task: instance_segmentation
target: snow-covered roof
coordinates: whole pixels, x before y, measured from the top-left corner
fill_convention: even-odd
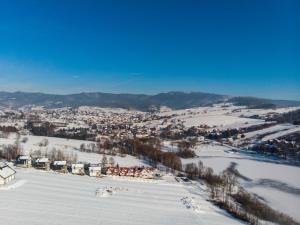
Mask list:
[[[18,159],[23,160],[29,160],[32,158],[28,155],[22,155],[18,157],[20,158]]]
[[[49,162],[49,159],[47,158],[40,158],[36,159],[36,162],[39,163],[45,163]]]
[[[73,169],[74,168],[79,167],[81,167],[79,168],[84,167],[84,164],[72,164]]]
[[[53,165],[58,166],[63,166],[67,164],[67,162],[65,161],[55,161],[54,160]]]
[[[15,174],[16,172],[16,171],[7,165],[0,167],[0,178],[1,176],[4,180],[5,179]]]
[[[97,166],[98,167],[94,166],[90,166],[92,167],[89,167],[89,171],[97,171],[101,170],[101,167]]]

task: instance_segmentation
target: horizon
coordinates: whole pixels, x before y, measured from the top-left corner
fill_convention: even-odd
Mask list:
[[[265,98],[260,96],[256,96],[244,95],[245,96],[239,95],[230,95],[222,93],[217,93],[198,91],[180,91],[172,90],[163,92],[159,92],[151,94],[139,93],[134,93],[118,92],[120,93],[114,92],[100,92],[102,91],[94,92],[77,92],[65,93],[61,94],[59,93],[41,92],[19,91],[21,90],[13,91],[6,91],[0,90],[0,92],[8,93],[12,94],[17,93],[36,94],[54,95],[65,96],[69,95],[86,94],[98,94],[96,93],[105,94],[124,95],[138,95],[155,96],[155,95],[172,93],[176,92],[177,93],[190,94],[195,93],[210,94],[221,95],[229,97],[240,97],[253,98],[270,100],[283,101],[293,101],[300,102],[300,100],[288,99],[287,99]]]
[[[258,1],[244,2],[233,0],[225,2],[216,0],[211,2],[203,1],[189,1],[184,4],[180,1],[173,1],[171,5],[166,1],[78,1],[25,1],[8,2],[0,0],[3,4],[0,10],[0,90],[11,92],[37,92],[62,95],[82,92],[89,93],[94,92],[111,93],[146,94],[150,95],[174,91],[185,92],[199,92],[235,96],[247,96],[280,100],[300,100],[300,2],[295,0],[281,1]]]

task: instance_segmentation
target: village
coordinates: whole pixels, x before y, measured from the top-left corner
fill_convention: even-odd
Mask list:
[[[192,188],[197,184],[206,184],[202,187],[206,195],[215,195],[215,191],[209,183],[222,178],[224,171],[231,171],[239,182],[241,187],[245,186],[249,192],[266,198],[280,212],[282,208],[276,201],[278,195],[270,195],[270,185],[264,181],[267,173],[271,184],[278,180],[291,186],[299,187],[298,181],[293,179],[297,174],[300,157],[299,133],[300,129],[298,124],[291,122],[282,122],[276,118],[300,109],[296,107],[290,107],[274,109],[252,109],[242,106],[237,106],[227,103],[223,103],[205,107],[199,107],[182,110],[174,110],[164,107],[156,111],[146,112],[116,108],[82,107],[75,108],[69,107],[54,109],[36,106],[27,106],[16,109],[6,109],[0,110],[0,190],[13,188],[23,182],[27,176],[26,171],[34,175],[36,170],[39,175],[48,179],[49,175],[54,174],[65,175],[68,179],[87,178],[107,186],[95,187],[93,191],[97,197],[102,197],[115,192],[127,193],[129,182],[138,182],[148,184],[163,182],[174,185],[182,185],[187,188]],[[298,197],[292,192],[281,191],[280,196],[291,200],[284,201],[286,211],[294,217],[298,215],[288,204],[289,201],[296,202]],[[192,207],[194,200],[183,196],[183,204]],[[282,170],[291,176],[284,177],[280,174],[270,171]],[[119,180],[117,186],[109,186],[109,181]],[[30,179],[36,179],[29,174]],[[195,210],[200,209],[197,204]]]

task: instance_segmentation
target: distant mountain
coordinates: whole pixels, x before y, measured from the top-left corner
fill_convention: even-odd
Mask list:
[[[272,108],[281,107],[296,106],[300,106],[300,101],[282,100],[274,100],[261,98],[251,97],[233,97],[229,99],[229,102],[231,102],[236,105],[244,106],[248,106],[250,108]]]
[[[300,101],[295,101],[273,100],[248,97],[232,97],[225,95],[214,94],[198,92],[192,92],[188,93],[182,92],[174,92],[162,93],[155,95],[133,94],[121,94],[99,93],[84,93],[61,95],[38,93],[16,92],[12,93],[8,92],[0,92],[0,107],[5,107],[16,108],[27,105],[35,105],[44,106],[48,108],[69,107],[87,106],[110,107],[115,107],[148,111],[149,109],[158,108],[162,106],[166,106],[173,109],[182,109],[194,107],[205,106],[226,101],[231,102],[237,105],[246,105],[250,107],[269,107],[292,106],[300,106]]]

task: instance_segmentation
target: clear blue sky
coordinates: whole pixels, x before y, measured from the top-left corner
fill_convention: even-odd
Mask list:
[[[94,91],[120,93],[156,93],[174,90],[185,91],[198,91],[220,93],[235,95],[249,95],[280,99],[300,99],[300,0],[251,0],[247,1],[239,0],[176,1],[150,0],[108,0],[80,1],[76,0],[26,1],[0,0],[0,90],[15,91],[39,91],[51,93],[65,93]]]

